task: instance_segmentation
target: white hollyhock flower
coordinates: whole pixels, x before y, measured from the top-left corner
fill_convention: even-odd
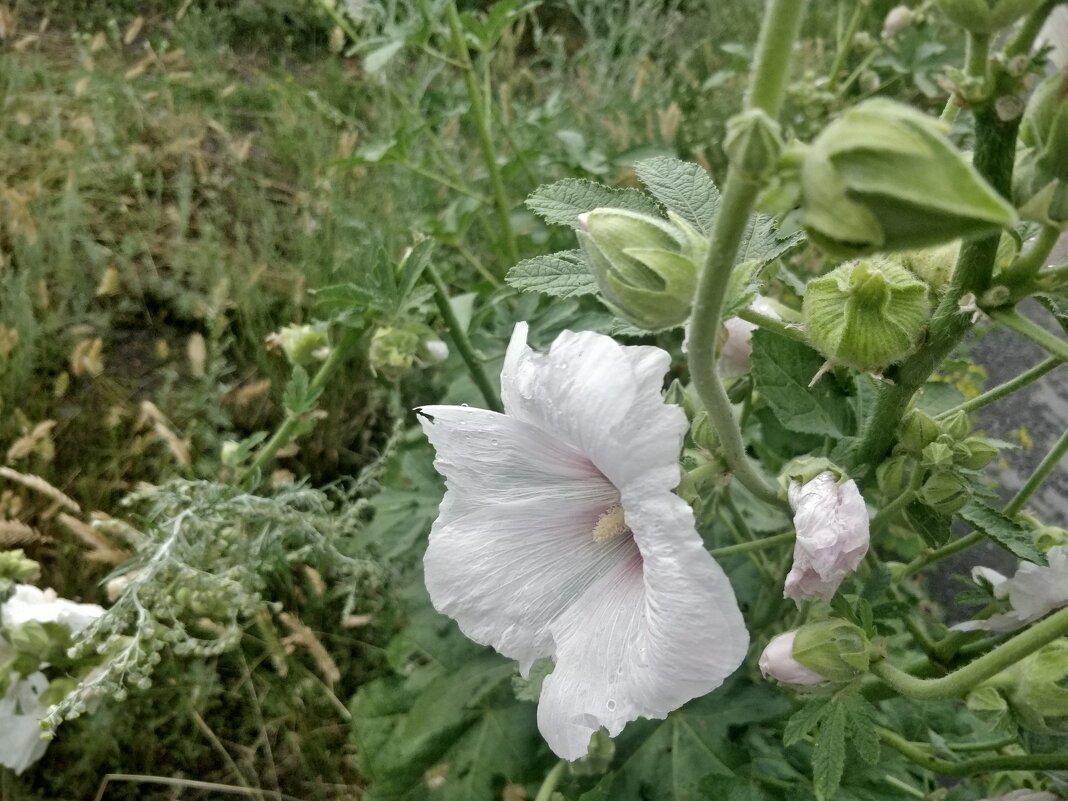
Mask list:
[[[998,632],[1007,632],[1017,630],[1059,608],[1068,605],[1068,546],[1055,546],[1046,553],[1049,566],[1042,566],[1023,561],[1011,579],[989,568],[977,567],[972,570],[973,579],[983,578],[991,584],[996,598],[1008,598],[1012,610],[986,619],[969,621],[955,625],[952,629],[964,631],[983,630]]]
[[[869,546],[869,518],[865,503],[854,481],[839,483],[832,471],[826,471],[804,484],[792,480],[788,492],[789,501],[794,514],[794,525],[797,535],[795,543],[793,566],[785,581],[784,597],[800,602],[818,598],[829,602],[846,576],[855,570],[866,554]]]
[[[777,635],[770,641],[759,659],[759,667],[764,677],[774,679],[784,684],[799,687],[822,685],[827,683],[827,679],[820,674],[806,667],[793,657],[793,646],[798,632],[794,630]]]
[[[58,597],[53,589],[43,590],[30,584],[19,584],[10,598],[0,606],[0,621],[5,625],[16,626],[27,622],[50,623],[59,623],[67,626],[73,634],[77,634],[103,613],[103,608],[95,604],[81,604]]]
[[[423,428],[436,450],[435,465],[447,486],[424,561],[427,586],[435,608],[455,619],[466,636],[517,660],[524,676],[538,657],[553,657],[556,667],[544,682],[538,709],[538,727],[554,752],[570,761],[586,755],[591,735],[603,725],[613,737],[637,717],[661,718],[690,699],[709,693],[739,666],[747,650],[748,636],[729,580],[701,543],[690,507],[671,491],[680,482],[678,455],[688,423],[682,410],[661,401],[661,384],[671,358],[655,347],[626,347],[595,333],[562,332],[547,353],[536,353],[526,345],[527,325],[520,322],[512,335],[501,378],[504,414],[468,407],[432,406],[419,409]]]
[[[20,680],[13,680],[6,694],[0,700],[0,764],[19,774],[42,757],[48,747],[48,740],[43,738],[40,724],[48,709],[38,698],[50,684],[42,672],[36,672]]]

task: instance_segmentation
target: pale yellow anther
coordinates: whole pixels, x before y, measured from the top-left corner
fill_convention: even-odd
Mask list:
[[[630,530],[625,522],[623,509],[621,505],[615,504],[603,513],[598,519],[594,527],[592,534],[594,541],[598,543],[604,543],[612,540]]]

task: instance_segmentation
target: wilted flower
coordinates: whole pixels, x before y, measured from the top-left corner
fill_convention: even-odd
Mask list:
[[[81,631],[105,611],[99,605],[77,603],[58,597],[53,589],[43,590],[30,584],[18,584],[14,593],[0,608],[0,622],[7,626],[15,626],[30,622],[45,623],[57,623],[67,626],[73,634]]]
[[[7,692],[0,701],[0,764],[20,773],[43,756],[49,742],[42,738],[41,723],[48,708],[38,698],[47,688],[49,683],[45,674],[39,671],[12,681]],[[14,593],[0,608],[0,621],[6,626],[17,626],[27,623],[57,623],[68,627],[72,633],[78,633],[105,612],[100,606],[93,604],[81,604],[60,598],[51,589],[43,591],[33,585],[18,584]]]
[[[726,330],[727,336],[720,348],[717,368],[722,378],[727,379],[739,377],[749,371],[752,351],[752,334],[759,326],[739,317],[732,317],[724,322],[723,326]],[[770,301],[763,297],[757,296],[749,307],[754,311],[777,320],[781,317]]]
[[[504,414],[461,406],[432,406],[419,409],[423,428],[436,450],[435,467],[446,477],[446,490],[424,560],[427,587],[435,607],[456,620],[467,636],[517,660],[524,676],[538,658],[553,657],[556,668],[544,681],[538,711],[539,728],[553,750],[570,761],[586,755],[591,735],[603,726],[612,737],[636,717],[661,718],[687,701],[715,689],[743,660],[749,639],[729,580],[701,543],[690,507],[671,491],[680,480],[678,455],[688,424],[683,410],[663,403],[659,389],[671,357],[655,347],[625,347],[599,334],[563,332],[546,353],[536,353],[526,345],[527,325],[520,322],[512,336],[501,377]]]
[[[42,738],[41,723],[48,708],[38,698],[48,688],[48,678],[38,670],[23,679],[11,683],[6,694],[0,700],[0,764],[19,774],[42,757],[47,749],[49,741]]]
[[[973,579],[984,578],[991,586],[996,598],[1009,600],[1011,611],[993,616],[984,620],[974,620],[958,624],[952,628],[963,631],[982,630],[1001,632],[1014,631],[1044,616],[1050,612],[1068,604],[1068,546],[1056,546],[1047,551],[1048,567],[1022,561],[1014,576],[1009,578],[989,568],[981,567],[973,568]]]
[[[793,646],[798,632],[794,630],[779,634],[770,641],[759,659],[759,667],[764,677],[773,679],[787,685],[802,687],[826,684],[828,679],[806,667],[796,660],[793,654]]]
[[[792,569],[786,579],[784,596],[798,602],[818,598],[828,602],[846,576],[854,571],[866,554],[869,546],[869,519],[864,501],[854,481],[850,480],[840,483],[832,471],[826,471],[804,484],[792,480],[788,492],[789,501],[794,513],[794,526],[797,532]]]

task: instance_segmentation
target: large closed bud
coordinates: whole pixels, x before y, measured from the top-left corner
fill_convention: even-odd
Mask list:
[[[1064,229],[1068,226],[1068,71],[1061,71],[1050,76],[1036,89],[1029,102],[1021,125],[1020,140],[1025,147],[1020,155],[1014,172],[1013,189],[1014,198],[1025,218]]]
[[[770,641],[759,658],[759,667],[763,676],[793,687],[811,687],[825,684],[829,681],[822,675],[804,666],[793,656],[793,650],[798,631],[794,630],[779,634]]]
[[[956,239],[984,236],[1014,224],[1016,212],[977,172],[966,157],[945,139],[945,125],[904,105],[879,98],[858,104],[830,124],[803,154],[800,169],[801,209],[803,223],[813,241],[832,254],[846,257],[875,252],[928,247]]]
[[[687,222],[670,212],[668,220],[622,209],[600,208],[582,216],[578,237],[605,302],[621,318],[641,328],[657,330],[683,324],[688,317],[696,284],[697,271],[707,252],[708,241]]]
[[[866,371],[879,371],[909,355],[919,346],[930,311],[927,285],[897,263],[889,260],[873,258],[845,263],[831,272],[808,283],[803,301],[802,313],[807,338],[812,345],[831,361]]]
[[[831,619],[804,625],[798,631],[792,647],[793,656],[800,664],[831,681],[840,682],[850,681],[868,671],[871,657],[871,646],[863,630],[853,624],[841,619]]]

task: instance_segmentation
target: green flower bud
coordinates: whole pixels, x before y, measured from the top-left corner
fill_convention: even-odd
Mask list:
[[[385,326],[376,330],[372,338],[368,354],[369,363],[374,371],[395,378],[413,367],[421,345],[419,334],[412,330]]]
[[[918,455],[930,444],[936,441],[941,434],[941,429],[936,421],[920,409],[914,408],[905,415],[902,421],[899,432],[899,440],[903,447],[911,454]]]
[[[800,169],[802,221],[813,241],[830,253],[847,257],[869,253],[928,247],[956,239],[984,236],[1014,224],[1017,214],[979,174],[963,154],[947,141],[943,124],[907,106],[884,99],[868,100],[846,111],[817,137],[805,154]]]
[[[1002,685],[1012,711],[1023,726],[1034,731],[1068,731],[1068,687],[1060,686],[1068,680],[1068,640],[1062,639],[1047,645],[1006,671],[1012,682]]]
[[[962,411],[958,411],[946,417],[942,422],[941,427],[943,432],[955,440],[963,440],[970,433],[972,426],[971,420],[966,412]]]
[[[686,473],[689,485],[697,497],[705,497],[727,485],[731,481],[728,466],[717,458],[713,458]]]
[[[1029,102],[1021,125],[1020,140],[1025,147],[1020,156],[1014,171],[1013,188],[1014,199],[1025,218],[1062,228],[1068,227],[1068,72],[1060,71],[1050,76],[1036,89]]]
[[[707,240],[689,224],[670,212],[668,222],[645,214],[619,209],[600,208],[582,216],[580,229],[577,234],[605,302],[620,317],[641,328],[656,330],[681,325],[688,317],[696,283],[697,265],[704,260],[708,245]]]
[[[911,354],[919,345],[929,313],[927,286],[898,264],[885,259],[867,259],[843,264],[831,272],[808,283],[804,296],[802,312],[805,329],[809,342],[831,361],[867,371],[878,371]]]
[[[804,625],[798,630],[793,646],[793,657],[805,667],[832,681],[841,682],[849,681],[867,672],[870,664],[871,647],[863,630],[853,624],[841,619],[832,619]]]
[[[927,283],[935,292],[941,292],[948,286],[953,274],[960,250],[961,242],[955,241],[934,247],[907,251],[899,255],[905,267]]]
[[[724,145],[732,169],[751,179],[757,180],[767,177],[775,167],[783,148],[780,125],[761,109],[754,108],[741,112],[730,119],[727,124]]]
[[[1000,451],[986,439],[979,437],[968,437],[961,444],[967,453],[958,455],[955,460],[958,465],[964,468],[972,470],[980,470],[992,462],[998,455]]]
[[[715,451],[719,443],[719,438],[714,428],[709,419],[707,412],[702,411],[697,414],[691,427],[691,436],[695,444],[704,449],[710,451]]]
[[[936,0],[937,5],[951,21],[968,31],[981,34],[992,34],[1008,26],[1037,8],[1042,4],[1043,0]]]
[[[924,467],[933,468],[947,468],[952,466],[954,462],[954,454],[952,446],[949,442],[943,442],[940,437],[939,441],[933,442],[926,446],[921,453],[921,463]]]
[[[1068,530],[1054,526],[1040,526],[1035,530],[1033,534],[1036,546],[1043,551],[1047,551],[1052,548],[1058,546],[1068,545]]]
[[[877,485],[882,493],[889,497],[894,497],[900,494],[906,487],[909,477],[909,460],[907,456],[899,455],[886,460],[876,469],[876,477]]]
[[[924,503],[939,512],[948,515],[960,510],[969,500],[971,496],[971,489],[967,481],[957,474],[947,471],[938,471],[929,477],[924,483],[920,491],[920,497]]]
[[[788,493],[791,484],[795,482],[803,485],[807,484],[819,475],[826,472],[831,472],[839,482],[846,480],[849,476],[842,469],[825,457],[805,456],[795,457],[787,463],[781,470],[778,477],[778,483],[784,496]]]
[[[220,451],[220,460],[223,465],[229,467],[233,467],[237,465],[240,452],[240,443],[233,440],[227,440],[222,443]]]
[[[0,581],[7,581],[15,583],[31,581],[39,575],[39,565],[34,560],[27,558],[22,548],[12,550],[0,551]]]

